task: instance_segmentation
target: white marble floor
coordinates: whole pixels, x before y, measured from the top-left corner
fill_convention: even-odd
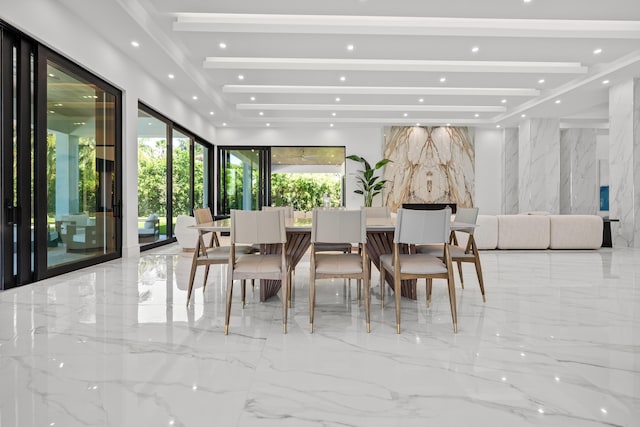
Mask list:
[[[393,304],[381,308],[375,272],[372,306],[372,333],[366,334],[363,311],[341,281],[325,281],[318,286],[315,334],[308,333],[308,261],[298,266],[295,300],[287,335],[282,335],[280,298],[260,304],[257,290],[243,311],[236,291],[229,336],[223,334],[224,301],[222,268],[214,266],[204,295],[199,288],[190,309],[185,304],[190,255],[169,247],[0,293],[0,427],[59,426],[485,426],[640,426],[640,250],[621,249],[577,252],[482,252],[488,301],[483,304],[471,266],[465,266],[466,289],[458,289],[459,334],[453,334],[444,282],[435,283],[433,304],[426,308],[423,284],[419,286],[419,301],[402,300],[402,334],[396,335]]]

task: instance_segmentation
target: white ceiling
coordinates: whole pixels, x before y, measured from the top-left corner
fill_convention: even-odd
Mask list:
[[[149,72],[204,115],[209,115],[216,125],[263,127],[327,127],[432,124],[436,125],[515,126],[522,117],[559,117],[563,126],[608,127],[608,87],[627,79],[640,76],[640,0],[457,0],[437,1],[415,0],[180,0],[118,0],[111,2],[88,2],[84,0],[59,0],[130,55]],[[140,47],[130,45],[134,39]]]

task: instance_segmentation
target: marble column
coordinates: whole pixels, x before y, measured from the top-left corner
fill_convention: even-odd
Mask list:
[[[560,164],[560,143],[559,119],[530,119],[522,122],[519,127],[518,162],[518,184],[519,204],[518,208],[520,212],[542,211],[557,214],[559,210]]]
[[[597,177],[596,148],[596,129],[567,129],[560,132],[560,214],[596,214],[599,206]]]
[[[609,91],[609,174],[610,178],[609,211],[610,217],[619,219],[617,226],[612,227],[613,234],[612,239],[614,246],[640,247],[640,79],[632,79],[614,86]]]
[[[519,145],[517,128],[506,128],[504,131],[504,138],[503,161],[504,167],[502,207],[503,214],[514,214],[518,213],[519,209],[518,180],[518,151]]]

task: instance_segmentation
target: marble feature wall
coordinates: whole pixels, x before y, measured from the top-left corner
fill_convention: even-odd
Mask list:
[[[517,128],[506,128],[504,131],[503,167],[504,167],[502,210],[503,214],[513,214],[518,213],[519,209],[518,176],[518,166],[519,158],[518,153],[519,145]]]
[[[612,226],[612,238],[614,246],[640,247],[640,79],[626,81],[611,88],[609,94],[610,131],[609,136],[609,174],[610,178],[609,211],[610,217],[620,219],[619,223]]]
[[[385,129],[384,157],[393,160],[385,167],[384,178],[390,180],[385,189],[384,204],[390,207],[395,212],[403,203],[455,203],[462,207],[471,207],[474,203],[474,184],[475,180],[473,134],[469,128],[463,127],[391,127]]]
[[[522,122],[519,127],[518,166],[518,178],[519,212],[542,211],[557,214],[559,210],[560,166],[560,144],[559,119],[532,119]]]
[[[599,207],[599,197],[597,175],[596,133],[595,129],[567,129],[560,132],[560,214],[596,214]]]

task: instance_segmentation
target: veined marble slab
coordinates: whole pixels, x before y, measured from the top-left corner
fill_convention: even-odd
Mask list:
[[[560,214],[596,214],[599,207],[599,187],[597,181],[596,142],[596,131],[592,129],[567,129],[561,131],[560,146],[560,157],[561,161],[560,168]]]
[[[385,204],[395,211],[405,203],[454,203],[462,207],[473,207],[474,189],[475,181],[473,135],[471,129],[464,127],[419,127],[387,127],[384,151],[384,157],[393,160],[385,167],[384,178],[389,180],[384,193]]]
[[[518,128],[506,128],[504,131],[504,171],[503,194],[503,212],[506,214],[515,214],[519,212],[518,179]]]
[[[0,419],[2,427],[46,427],[271,426],[431,426],[466,427],[473,425],[533,427],[635,426],[640,418],[640,319],[640,249],[618,248],[589,251],[481,251],[487,299],[483,304],[473,265],[464,263],[465,289],[461,289],[455,272],[459,333],[452,332],[448,294],[444,280],[434,279],[432,303],[427,307],[425,285],[418,286],[419,300],[401,299],[402,333],[396,334],[393,294],[388,288],[383,309],[377,269],[372,272],[371,333],[366,333],[363,304],[356,301],[356,286],[341,280],[318,280],[314,334],[309,333],[309,260],[306,256],[297,267],[287,335],[282,334],[280,300],[276,297],[261,304],[258,290],[248,289],[246,308],[242,309],[238,282],[234,293],[229,336],[224,334],[226,266],[212,266],[206,290],[202,291],[204,268],[198,270],[191,305],[185,305],[192,254],[182,252],[176,244],[132,256],[0,293]]]

